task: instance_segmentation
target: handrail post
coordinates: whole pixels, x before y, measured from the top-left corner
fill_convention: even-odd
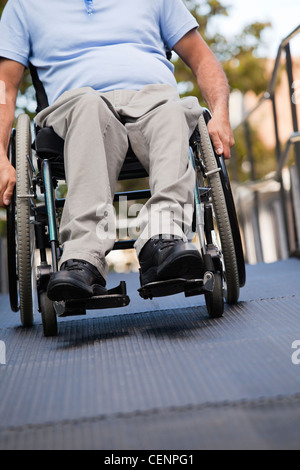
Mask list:
[[[277,170],[275,180],[280,183],[280,198],[284,227],[286,234],[286,244],[289,252],[294,249],[294,227],[291,226],[289,215],[289,196],[285,188],[284,183],[282,169],[286,163],[291,145],[295,145],[295,165],[293,174],[298,186],[300,183],[300,154],[299,127],[297,115],[297,109],[296,94],[294,88],[295,84],[293,74],[293,66],[290,47],[290,41],[295,37],[300,34],[300,24],[287,37],[282,40],[278,50],[270,82],[267,90],[252,109],[243,115],[241,122],[235,128],[236,130],[239,126],[243,126],[245,139],[247,148],[248,160],[251,166],[251,180],[256,181],[256,171],[249,125],[249,117],[269,99],[272,104],[272,109],[275,138],[275,155]],[[281,68],[281,58],[284,51],[286,55],[285,65],[288,78],[293,128],[293,132],[290,137],[284,151],[282,152],[282,145],[279,133],[279,117],[277,111],[280,112],[277,108],[276,103],[276,89],[278,74]],[[259,259],[263,255],[262,251],[261,236],[259,224],[259,191],[254,190],[253,212],[254,210],[253,225],[254,223],[253,232],[255,237],[256,247],[256,251]],[[295,203],[299,203],[298,196]]]
[[[254,233],[256,252],[257,263],[263,262],[264,257],[263,256],[263,252],[261,234],[260,224],[259,217],[259,193],[256,191],[254,191],[254,208],[253,217]],[[256,178],[256,172],[251,133],[251,132],[248,120],[244,121],[244,129],[247,149],[248,159],[249,164],[250,162],[251,176],[251,181],[255,182]]]
[[[274,127],[276,146],[275,150],[276,156],[276,161],[277,165],[279,164],[281,153],[281,144],[279,134],[278,119],[276,102],[275,93],[272,93],[271,97],[270,97],[272,104],[273,117]]]
[[[274,126],[276,145],[276,151],[275,149],[276,157],[277,169],[279,168],[281,156],[282,149],[279,133],[278,119],[275,92],[273,92],[270,98],[272,102],[273,118],[274,122]],[[290,250],[290,244],[289,227],[286,208],[287,201],[286,200],[286,196],[282,176],[282,172],[280,172],[279,180],[280,186],[280,200],[284,222],[284,229],[289,252]]]
[[[288,78],[290,94],[291,111],[292,115],[293,128],[294,132],[299,132],[296,103],[294,96],[294,86],[293,67],[290,48],[290,43],[287,43],[285,47],[286,57],[286,66]],[[295,158],[298,174],[299,182],[300,180],[300,143],[295,143]]]

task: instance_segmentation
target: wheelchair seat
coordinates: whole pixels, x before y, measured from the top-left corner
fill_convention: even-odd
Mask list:
[[[42,160],[49,160],[51,163],[52,172],[54,176],[60,179],[65,179],[64,162],[64,140],[56,133],[52,127],[38,128],[37,126],[36,131],[36,138],[33,147],[36,151],[38,157]],[[118,180],[133,179],[147,177],[148,174],[139,161],[133,151],[129,141],[129,148]]]

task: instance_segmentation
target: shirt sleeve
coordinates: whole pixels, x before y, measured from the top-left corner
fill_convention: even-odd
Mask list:
[[[197,29],[199,25],[194,17],[187,8],[184,4],[182,0],[162,0],[161,19],[161,30],[162,36],[166,44],[171,51],[176,43],[186,34],[193,29]]]
[[[9,0],[4,9],[0,22],[0,57],[2,57],[16,61],[27,67],[30,53],[30,36],[27,28],[27,24],[24,12],[20,4],[19,0]]]

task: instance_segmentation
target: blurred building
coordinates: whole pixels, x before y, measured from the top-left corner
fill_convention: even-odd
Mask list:
[[[280,183],[274,179],[275,174],[270,173],[261,180],[255,182],[250,180],[242,185],[236,184],[235,189],[235,194],[243,235],[247,262],[253,264],[260,262],[274,262],[280,259],[286,259],[291,254],[298,254],[300,243],[299,210],[300,191],[296,168],[293,164],[290,168],[285,168],[282,175],[284,184],[285,198],[283,202]],[[286,60],[282,59],[282,72],[278,81],[275,96],[278,124],[278,129],[282,152],[293,131],[293,126],[291,108],[291,99],[297,105],[298,125],[300,125],[300,57],[293,58],[293,75],[294,81],[292,95],[289,88],[288,79],[284,65]],[[249,122],[266,149],[274,150],[274,163],[276,156],[275,150],[276,146],[275,130],[272,104],[271,100],[266,100],[250,117]],[[232,95],[231,103],[232,127],[237,127],[245,114],[255,108],[261,97],[256,95],[252,92],[248,92],[245,96],[235,90]],[[268,60],[266,65],[268,74],[271,78],[275,62],[274,60]],[[244,158],[249,165],[248,155]]]
[[[276,100],[279,134],[282,144],[285,144],[290,136],[293,129],[290,102],[290,94],[287,75],[284,69],[283,69],[276,93]],[[259,136],[267,148],[275,148],[276,143],[275,140],[274,126],[272,112],[272,104],[269,100],[252,115],[250,121],[253,126],[258,132]],[[293,58],[294,88],[293,98],[299,105],[297,110],[298,114],[298,121],[300,125],[300,57]],[[258,98],[254,93],[250,92],[246,94],[244,104],[246,110],[252,110],[257,103]],[[269,76],[271,77],[275,61],[273,60],[267,60],[267,71]]]

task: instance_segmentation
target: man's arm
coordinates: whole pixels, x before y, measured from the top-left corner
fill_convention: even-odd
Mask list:
[[[193,30],[188,33],[175,45],[174,50],[191,69],[197,80],[198,85],[203,97],[207,103],[213,116],[208,125],[208,130],[217,154],[223,154],[226,159],[230,158],[230,149],[234,144],[234,139],[229,120],[229,88],[226,76],[221,66],[213,53],[197,31]]]
[[[25,67],[19,63],[8,59],[0,59],[0,207],[5,207],[10,203],[16,181],[15,170],[10,164],[7,157],[7,152],[12,128],[14,120],[17,93],[24,73]]]

